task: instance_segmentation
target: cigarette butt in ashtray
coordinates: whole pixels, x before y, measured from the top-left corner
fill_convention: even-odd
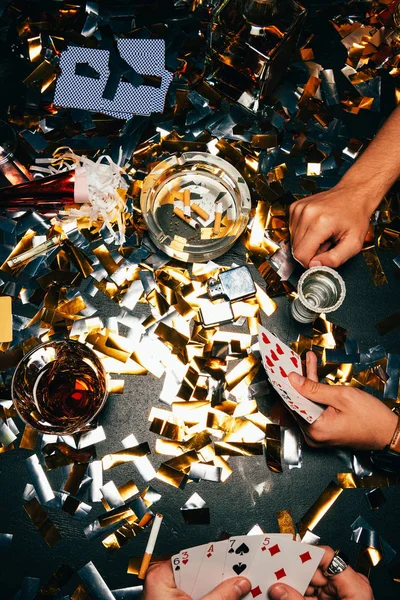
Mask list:
[[[190,218],[191,214],[190,199],[190,190],[186,189],[183,192],[184,211],[184,215],[189,218]]]
[[[201,218],[206,221],[208,220],[210,215],[196,203],[192,203],[191,205],[191,209]]]
[[[145,579],[146,573],[150,564],[152,556],[159,532],[163,518],[163,515],[157,513],[154,519],[150,534],[143,557],[138,576],[139,579]]]
[[[200,224],[198,222],[191,218],[186,216],[182,210],[180,208],[174,207],[173,213],[186,223],[192,227],[194,229],[198,229],[200,228]]]
[[[218,202],[216,205],[215,210],[215,219],[213,229],[213,234],[217,236],[220,232],[223,208],[222,206],[222,202]]]

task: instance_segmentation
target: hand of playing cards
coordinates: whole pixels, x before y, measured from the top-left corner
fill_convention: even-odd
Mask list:
[[[296,391],[292,386],[288,378],[290,372],[295,372],[303,376],[300,356],[275,336],[271,332],[259,325],[258,330],[259,345],[262,358],[262,362],[272,385],[281,397],[290,410],[295,412],[310,424],[317,420],[319,416],[323,413],[325,408],[306,398]]]
[[[195,599],[199,600],[223,581],[239,575],[248,578],[251,583],[251,590],[243,600],[252,600],[259,597],[264,599],[270,586],[278,582],[290,585],[300,593],[304,594],[324,554],[324,549],[294,541],[290,534],[265,534],[261,535],[234,536],[226,540],[186,549],[171,558],[176,587]]]

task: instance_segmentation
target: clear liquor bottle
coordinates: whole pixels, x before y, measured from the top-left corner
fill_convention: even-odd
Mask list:
[[[279,81],[292,57],[295,50],[307,11],[296,0],[223,0],[215,12],[210,25],[208,48],[206,63],[206,80],[224,95],[238,102],[256,113],[269,98],[272,91]]]

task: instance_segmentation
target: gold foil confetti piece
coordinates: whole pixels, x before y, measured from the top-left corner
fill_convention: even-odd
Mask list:
[[[109,395],[110,394],[122,394],[124,391],[124,387],[125,381],[122,379],[109,379],[107,383],[107,387]]]
[[[103,244],[103,245],[99,246],[93,250],[93,254],[98,258],[100,263],[104,268],[109,276],[113,274],[114,272],[118,270],[119,266],[112,257],[110,252],[107,247]]]
[[[251,354],[246,358],[241,360],[230,372],[226,374],[225,380],[227,389],[231,390],[243,380],[246,376],[250,374],[254,368],[260,366],[260,361],[255,355]]]
[[[266,428],[268,424],[272,424],[272,422],[264,415],[260,412],[256,412],[256,413],[246,415],[246,419],[252,423],[265,433],[266,433]]]
[[[256,317],[259,310],[259,305],[248,302],[243,301],[239,301],[232,303],[232,309],[235,319],[236,319],[242,316],[247,317]]]
[[[264,444],[260,442],[251,443],[247,442],[215,442],[215,451],[217,456],[245,456],[249,457],[263,454],[263,448]]]
[[[267,316],[271,316],[275,311],[277,307],[276,303],[263,291],[257,283],[255,283],[256,291],[257,289],[256,298],[258,303],[261,309]]]
[[[291,534],[295,541],[296,533],[292,515],[289,510],[285,509],[276,513],[278,524],[279,530],[281,534]]]
[[[53,546],[55,543],[61,539],[61,535],[59,531],[49,518],[44,508],[39,504],[38,499],[34,498],[24,504],[24,509],[32,521],[43,537],[49,547]]]
[[[132,509],[128,506],[124,505],[124,506],[116,508],[106,513],[101,514],[98,518],[99,523],[101,528],[107,527],[111,525],[115,524],[122,520],[127,518],[132,517],[137,520],[137,517]]]
[[[182,443],[169,440],[164,440],[157,437],[155,444],[155,452],[158,454],[172,456],[178,456],[183,453],[183,448]]]
[[[186,474],[171,467],[163,463],[160,466],[156,474],[157,479],[174,487],[179,488],[184,485],[188,478]]]
[[[34,450],[36,446],[39,435],[39,432],[35,429],[31,428],[29,425],[25,425],[24,433],[21,439],[20,446],[21,449]]]
[[[86,473],[88,465],[84,463],[77,463],[73,465],[63,489],[66,492],[72,495],[76,495],[84,477]]]
[[[177,349],[182,352],[184,351],[186,346],[188,342],[188,339],[177,331],[170,327],[164,323],[159,323],[155,330],[155,334],[162,340],[168,343],[173,349]]]
[[[75,298],[58,306],[58,312],[59,312],[65,315],[76,315],[80,312],[86,308],[86,304],[81,296]]]
[[[174,416],[177,420],[182,421],[186,424],[196,424],[201,422],[205,423],[209,407],[209,402],[205,401],[197,401],[196,400],[189,402],[173,402],[172,407]]]
[[[71,596],[71,600],[92,600],[92,596],[88,592],[83,584],[79,584],[72,594]]]
[[[332,480],[305,514],[297,525],[300,534],[302,537],[307,530],[313,531],[313,530],[339,497],[343,490],[342,488],[333,481]]]
[[[39,66],[26,77],[23,82],[27,87],[38,88],[42,94],[48,87],[49,87],[56,78],[59,70],[57,67],[47,60],[43,60],[39,65]]]
[[[138,575],[142,559],[142,557],[132,557],[129,559],[127,573],[130,574],[134,575]]]
[[[253,413],[257,412],[257,404],[256,400],[249,400],[251,401],[247,401],[239,403],[236,407],[234,411],[233,416],[236,418],[247,416]]]
[[[166,299],[162,296],[163,295],[154,288],[146,297],[147,302],[153,306],[160,315],[165,315],[169,311],[170,307]]]
[[[145,442],[130,448],[126,448],[115,453],[103,456],[102,461],[103,469],[106,470],[131,461],[135,458],[146,456],[151,453],[150,448],[147,442]]]
[[[124,363],[113,358],[109,357],[103,358],[101,357],[100,359],[106,372],[109,374],[122,374],[126,375],[130,374],[137,375],[147,375],[147,370],[141,365],[135,361],[130,358]],[[1,361],[1,354],[0,359]]]
[[[118,539],[117,535],[114,533],[112,533],[103,540],[102,541],[103,546],[108,550],[110,551],[114,551],[120,548],[121,546],[120,542]]]
[[[81,273],[84,278],[88,278],[93,271],[93,268],[88,258],[84,255],[85,254],[67,239],[64,243],[64,248],[77,268]]]
[[[182,428],[175,424],[158,418],[154,418],[149,429],[152,432],[165,437],[172,440],[178,441],[182,441],[184,436],[184,432]]]
[[[23,236],[14,248],[3,264],[1,265],[0,270],[9,274],[16,276],[22,271],[25,265],[21,265],[20,267],[13,269],[8,266],[8,261],[17,256],[24,253],[32,248],[32,241],[35,236],[35,232],[29,229]]]
[[[251,336],[256,336],[258,332],[259,319],[256,317],[248,317],[247,319],[248,327]]]
[[[280,425],[270,424],[266,428],[265,440],[266,456],[267,465],[270,470],[277,473],[282,473],[281,454],[281,434]]]
[[[266,221],[269,211],[271,205],[270,202],[264,201],[259,201],[257,205],[252,228],[248,244],[248,248],[249,250],[253,249],[255,252],[263,246],[264,237],[266,226]]]
[[[42,51],[41,36],[39,35],[28,39],[28,46],[29,58],[31,62],[36,62],[40,60],[40,56]]]
[[[387,487],[400,484],[400,476],[394,475],[387,475],[374,473],[370,476],[361,478],[353,473],[340,473],[337,475],[339,487],[345,489],[351,488],[353,489],[360,488],[369,489]]]
[[[196,451],[191,450],[168,460],[163,463],[164,465],[187,474],[189,473],[191,464],[199,462],[200,459]]]
[[[129,353],[112,347],[107,344],[108,340],[108,337],[103,335],[93,333],[95,334],[89,334],[86,339],[86,343],[91,344],[94,350],[121,362],[126,362],[129,357]]]
[[[380,261],[375,249],[376,248],[370,248],[362,251],[365,261],[370,271],[373,282],[375,286],[379,286],[388,283],[387,279]]]

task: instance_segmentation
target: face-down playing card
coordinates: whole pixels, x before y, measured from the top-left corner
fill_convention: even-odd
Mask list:
[[[323,412],[324,408],[301,395],[291,386],[288,376],[290,372],[295,372],[302,375],[302,368],[300,356],[291,349],[270,332],[259,324],[259,345],[263,364],[271,383],[290,410],[295,412],[310,424],[314,422]]]
[[[253,561],[247,576],[252,585],[251,591],[245,596],[244,600],[250,600],[266,598],[268,590],[273,584],[284,583],[296,589],[300,594],[304,594],[324,554],[324,550],[318,547],[283,539],[259,550],[254,557]]]

